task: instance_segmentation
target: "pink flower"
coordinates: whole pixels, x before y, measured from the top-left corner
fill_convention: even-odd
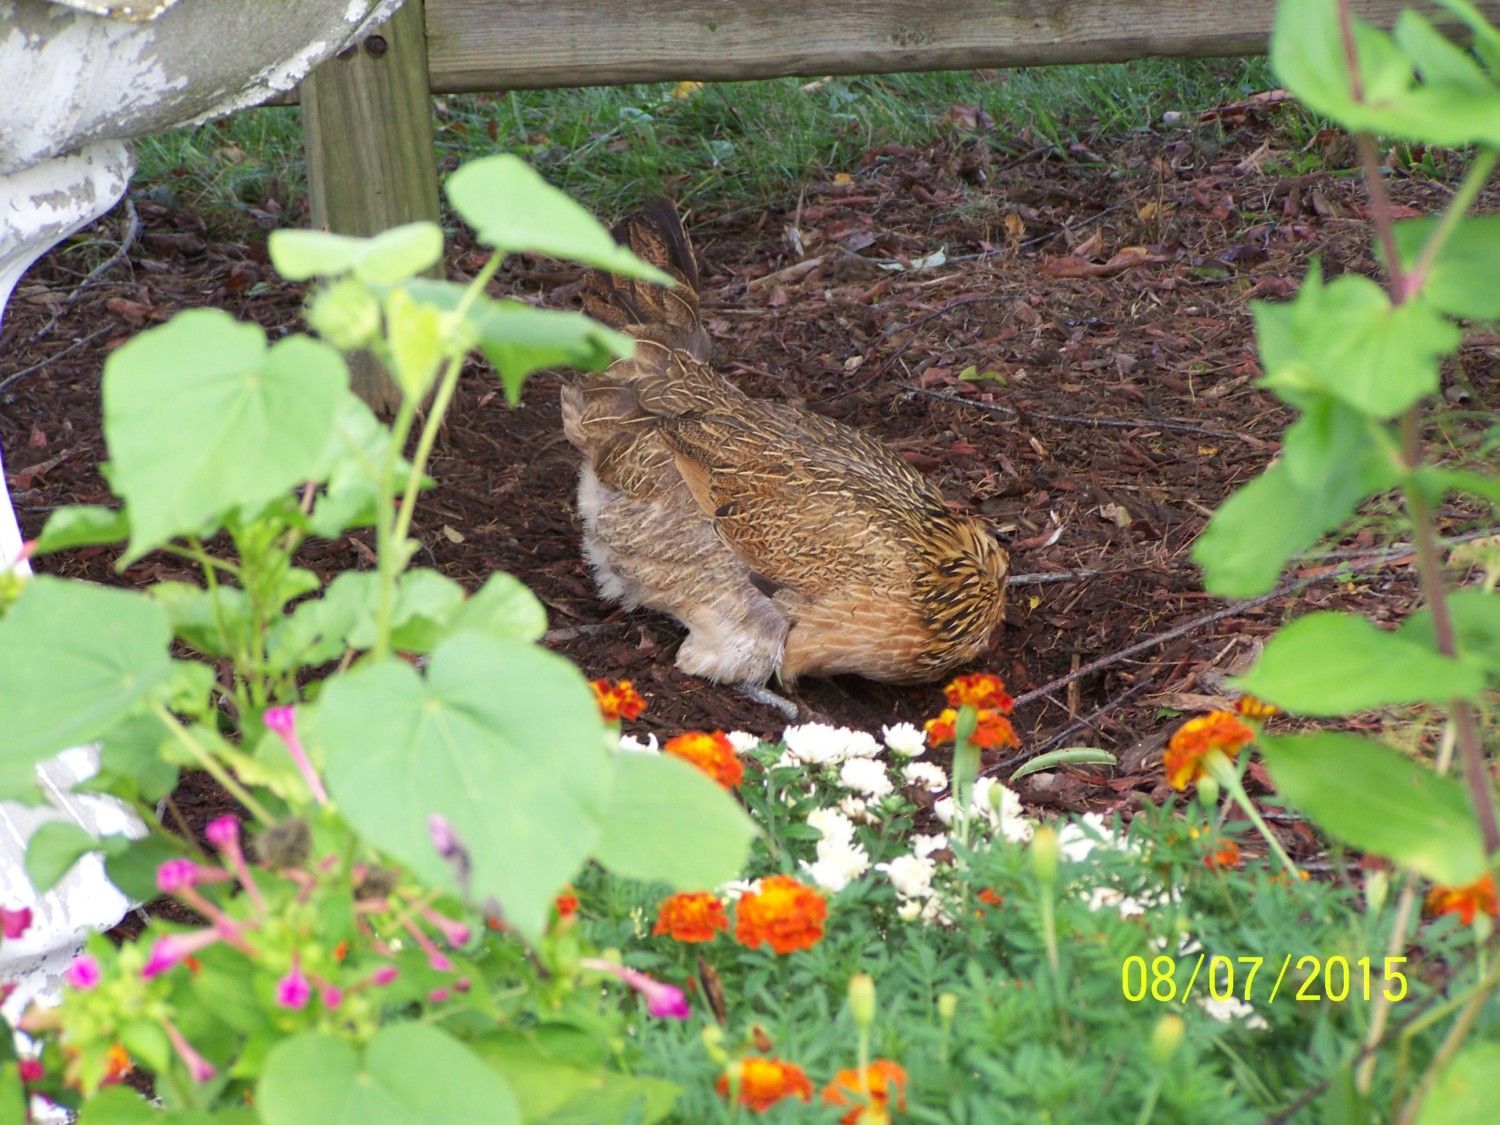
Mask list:
[[[163,1028],[180,1059],[187,1067],[195,1082],[206,1082],[216,1074],[216,1068],[191,1046],[171,1021],[163,1021]]]
[[[71,963],[63,976],[68,985],[81,991],[91,990],[99,984],[102,974],[99,963],[92,955],[82,954]]]
[[[436,971],[441,972],[451,971],[453,967],[450,959],[435,946],[428,935],[409,917],[404,920],[405,927],[412,935],[417,944],[427,954],[430,966]]]
[[[299,1010],[306,1006],[311,996],[311,984],[300,968],[300,957],[294,953],[291,970],[278,981],[276,988],[276,1003],[282,1007]]]
[[[0,906],[0,931],[6,939],[16,939],[22,936],[30,927],[33,919],[31,908],[23,906],[14,910]]]
[[[230,813],[218,817],[208,823],[204,830],[206,839],[222,850],[237,843],[240,835],[240,827],[238,819]]]
[[[169,934],[159,937],[154,943],[146,963],[141,970],[142,978],[150,979],[173,968],[184,959],[219,941],[223,936],[217,927],[210,927],[184,934]]]
[[[320,995],[323,1005],[330,1009],[337,1008],[342,1002],[344,993],[339,988],[331,984],[323,983],[320,987]]]
[[[444,915],[427,906],[423,906],[421,912],[425,920],[437,928],[451,947],[460,947],[468,943],[472,935],[470,927]]]
[[[647,1002],[649,1014],[660,1018],[686,1020],[690,1013],[690,1007],[681,989],[655,980],[646,974],[606,960],[591,958],[579,961],[581,967],[614,976],[642,995]]]
[[[261,716],[267,728],[280,737],[315,799],[321,804],[327,804],[329,799],[321,779],[314,768],[296,732],[294,707],[281,706],[268,709]]]
[[[199,868],[195,862],[186,858],[176,858],[163,862],[157,869],[157,885],[159,890],[166,894],[175,894],[186,888],[196,886],[199,876]]]
[[[390,985],[397,979],[399,973],[396,965],[386,965],[378,968],[371,974],[369,980],[373,985],[382,987]]]
[[[23,1083],[30,1084],[40,1081],[45,1075],[43,1064],[38,1059],[30,1058],[19,1059],[19,1075]]]
[[[448,989],[444,988],[435,988],[429,992],[427,998],[430,1003],[441,1003],[447,1001],[450,997],[450,993]]]

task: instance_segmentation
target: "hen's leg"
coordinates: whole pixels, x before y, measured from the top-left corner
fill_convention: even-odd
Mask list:
[[[796,722],[804,710],[795,703],[778,694],[761,684],[748,682],[734,685],[734,689],[737,693],[758,704],[775,709],[789,721]]]

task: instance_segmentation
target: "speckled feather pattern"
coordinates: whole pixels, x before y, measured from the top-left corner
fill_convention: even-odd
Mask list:
[[[750,398],[714,370],[697,313],[697,264],[671,204],[659,200],[615,232],[620,241],[679,280],[674,290],[597,275],[585,295],[589,314],[638,337],[635,356],[563,388],[565,435],[585,456],[578,491],[586,554],[605,598],[672,614],[690,630],[676,658],[683,671],[721,682],[762,683],[774,674],[785,683],[804,675],[854,673],[889,682],[927,682],[982,653],[1003,612],[1007,555],[979,519],[949,511],[937,489],[879,441],[860,430],[788,404]]]

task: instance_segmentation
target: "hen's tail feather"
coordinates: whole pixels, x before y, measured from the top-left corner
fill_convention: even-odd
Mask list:
[[[673,203],[665,198],[654,199],[613,228],[614,239],[647,262],[671,276],[677,284],[669,288],[645,281],[618,277],[599,270],[590,275],[583,294],[585,310],[592,317],[614,328],[655,327],[669,329],[668,336],[706,360],[707,338],[699,322],[698,296],[699,272],[695,254]]]

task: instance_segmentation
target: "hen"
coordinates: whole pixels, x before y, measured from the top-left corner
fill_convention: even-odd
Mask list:
[[[897,684],[930,681],[983,652],[1003,613],[1008,554],[977,518],[949,511],[937,489],[881,443],[857,429],[788,404],[749,397],[710,366],[709,340],[699,321],[696,258],[672,204],[660,199],[615,229],[615,238],[677,279],[675,289],[599,274],[589,279],[584,302],[590,314],[638,339],[634,356],[562,389],[565,436],[584,454],[578,491],[584,550],[604,598],[671,614],[689,629],[675,660],[686,673],[735,685],[747,695],[788,712],[790,705],[763,686],[773,674],[788,686],[802,676],[850,673]]]

